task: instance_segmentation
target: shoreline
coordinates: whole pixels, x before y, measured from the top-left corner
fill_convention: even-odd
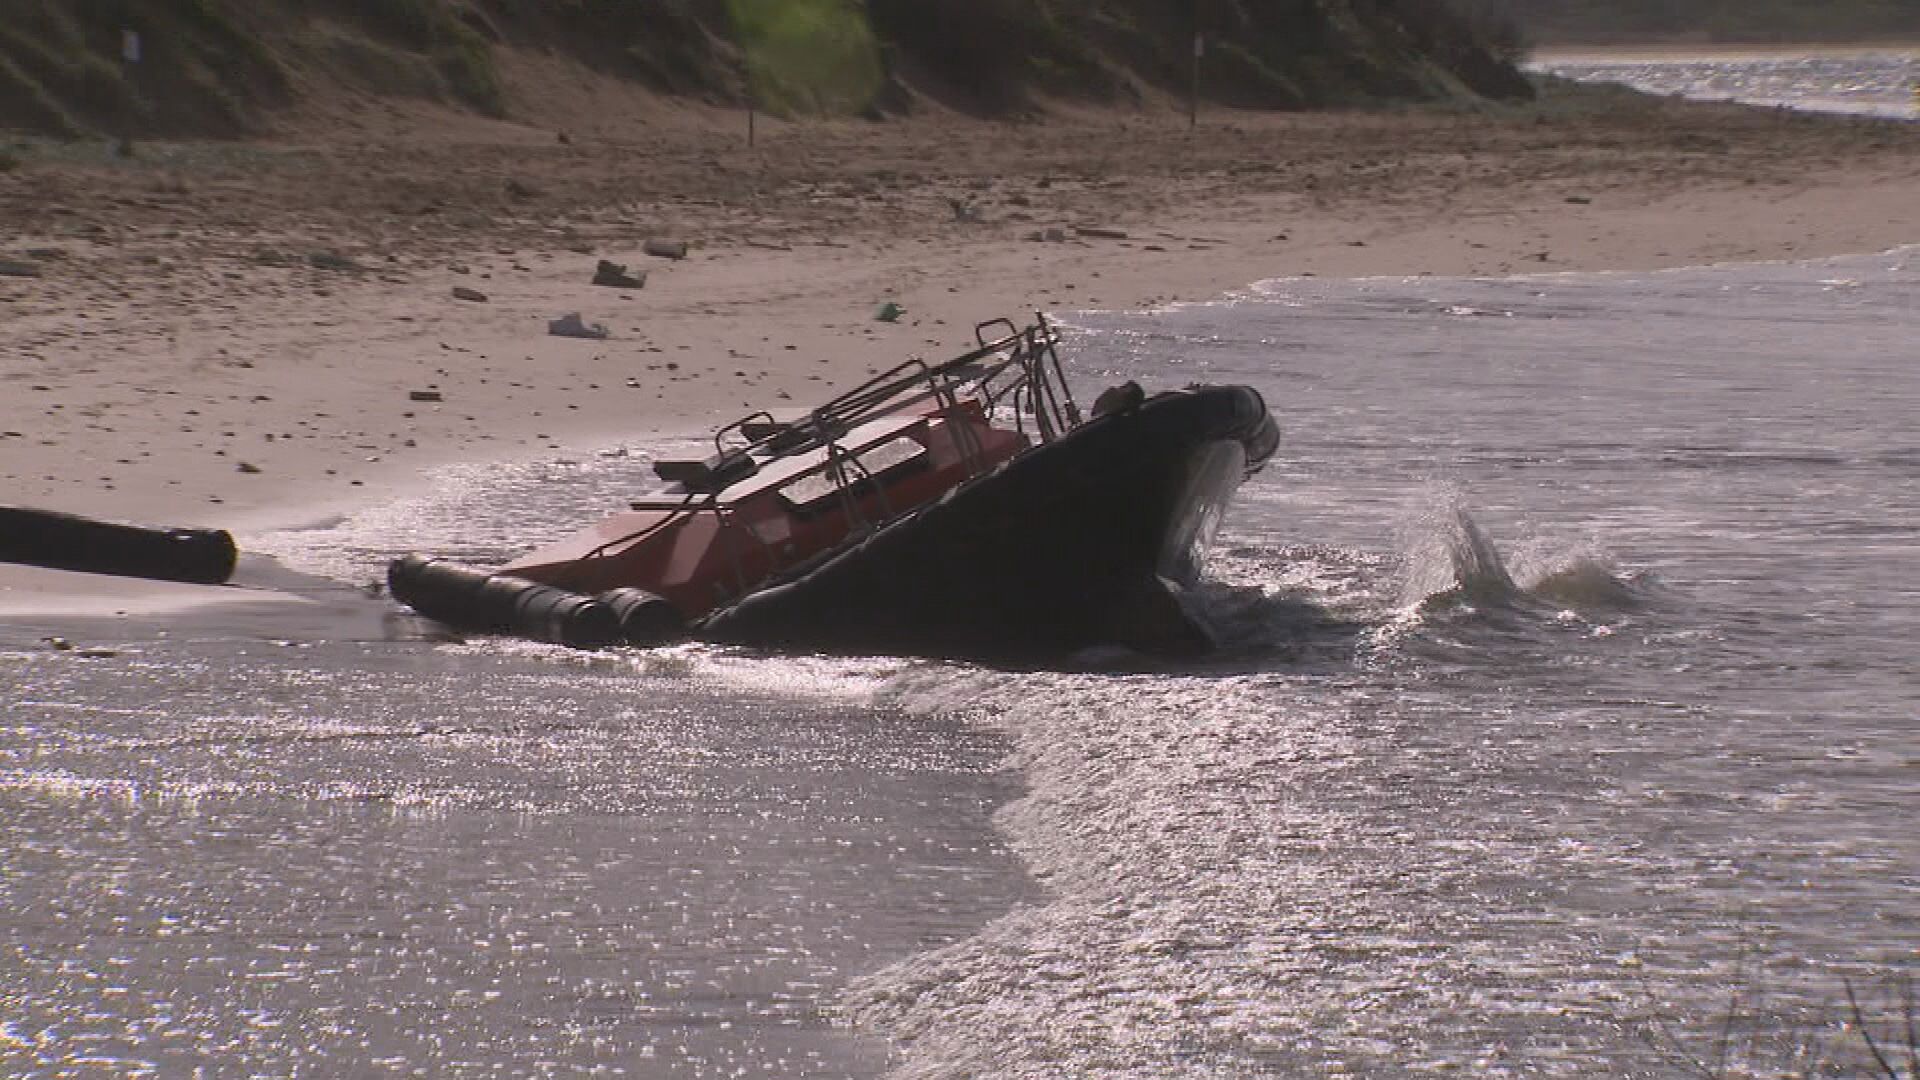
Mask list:
[[[1525,63],[1531,65],[1547,60],[1569,62],[1582,59],[1617,60],[1641,58],[1661,60],[1680,58],[1699,58],[1729,60],[1785,57],[1874,55],[1894,53],[1920,54],[1920,37],[1909,40],[1888,40],[1795,45],[1764,43],[1747,44],[1720,42],[1691,45],[1679,42],[1559,43],[1539,45],[1529,50]]]
[[[756,408],[803,407],[868,374],[918,355],[939,359],[966,349],[976,322],[1038,310],[1129,309],[1218,299],[1261,280],[1290,277],[1489,276],[1809,259],[1920,244],[1920,133],[1907,126],[1655,101],[1612,112],[1575,100],[1510,116],[1435,114],[1208,115],[1193,134],[1165,118],[1067,116],[1018,128],[942,119],[893,125],[779,125],[751,152],[711,125],[546,142],[512,124],[394,141],[360,136],[227,149],[243,163],[195,162],[196,146],[162,146],[135,164],[42,162],[0,176],[0,221],[16,228],[0,258],[34,262],[40,277],[0,277],[0,482],[17,504],[145,523],[260,531],[384,501],[449,462],[524,460],[656,436],[698,434]],[[0,566],[0,617],[148,610],[158,594],[189,606],[224,591]],[[605,341],[550,336],[545,323],[573,312],[610,330]],[[647,278],[637,290],[588,284],[601,258]],[[646,239],[689,241],[685,260],[644,256]],[[642,190],[625,167],[643,157],[654,168]],[[300,165],[324,150],[337,177]],[[907,311],[896,323],[873,317],[890,300]],[[485,302],[454,299],[454,287],[482,292]]]

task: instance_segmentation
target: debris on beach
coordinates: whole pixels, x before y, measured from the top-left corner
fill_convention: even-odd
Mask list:
[[[97,646],[78,646],[65,638],[40,638],[40,642],[58,653],[68,653],[89,659],[110,659],[119,655],[119,651]]]
[[[488,302],[488,297],[478,290],[463,286],[455,286],[452,290],[452,296],[456,299],[465,301],[483,303]]]
[[[118,657],[119,653],[114,649],[96,646],[79,646],[64,637],[52,636],[41,638],[42,642],[46,644],[54,651],[67,652],[77,657],[94,659]]]
[[[10,260],[0,260],[0,276],[19,277],[39,277],[43,274],[41,267],[35,264]]]
[[[409,392],[409,400],[417,402],[443,402],[443,396],[441,392],[436,390],[415,390]]]
[[[889,301],[882,304],[876,312],[875,319],[879,321],[892,323],[897,321],[901,315],[905,313],[905,309],[894,302]]]
[[[1115,228],[1099,226],[1079,226],[1075,231],[1079,237],[1120,240],[1128,238],[1128,234],[1123,230]]]
[[[549,321],[549,333],[554,336],[594,339],[605,339],[610,335],[605,325],[596,323],[586,324],[579,313],[570,313],[557,319]]]
[[[688,242],[653,239],[647,239],[643,245],[643,251],[646,255],[676,260],[685,258],[689,250]]]
[[[365,268],[353,260],[331,251],[318,251],[308,254],[307,261],[314,268],[333,271],[362,272]]]
[[[598,261],[596,271],[592,281],[593,285],[623,288],[641,288],[645,284],[645,272],[637,276],[629,273],[627,266],[602,259]]]

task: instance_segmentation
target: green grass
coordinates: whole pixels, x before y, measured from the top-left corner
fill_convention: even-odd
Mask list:
[[[476,31],[454,19],[441,28],[429,54],[435,66],[458,99],[489,115],[502,116],[506,110],[505,94],[494,63],[490,44]]]
[[[731,20],[741,48],[755,104],[771,112],[790,114],[853,114],[866,110],[884,81],[879,45],[861,7],[850,0],[729,0]]]

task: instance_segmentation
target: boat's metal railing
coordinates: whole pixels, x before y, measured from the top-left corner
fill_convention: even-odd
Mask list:
[[[827,446],[828,461],[826,469],[837,505],[845,518],[850,535],[865,531],[870,524],[860,510],[859,494],[862,480],[872,480],[872,473],[857,455],[836,444]],[[891,516],[891,509],[887,502],[884,487],[877,487],[877,492],[882,501],[882,521]]]
[[[986,348],[985,328],[1004,325],[1010,333],[994,344],[1008,349],[1009,357],[981,386],[981,402],[990,411],[1004,403],[1012,410],[1017,431],[1025,432],[1025,418],[1032,415],[1039,441],[1049,442],[1080,424],[1081,416],[1059,362],[1057,350],[1058,335],[1041,315],[1034,325],[1019,329],[1003,318],[976,327],[976,336]],[[996,382],[1001,374],[1009,377]]]
[[[936,365],[916,357],[881,373],[750,447],[780,452],[809,448],[804,441],[796,444],[791,440],[818,439],[812,445],[823,445],[868,420],[932,399],[941,410],[951,410],[970,397],[989,411],[1003,402],[1025,407],[1015,422],[1023,425],[1026,413],[1032,413],[1040,440],[1049,441],[1077,425],[1080,418],[1057,355],[1058,334],[1043,316],[1037,315],[1035,323],[1022,329],[1005,319],[990,320],[975,327],[977,349]],[[1006,332],[990,337],[988,331],[1000,328]],[[790,443],[780,447],[783,434]]]
[[[931,400],[939,411],[952,411],[971,398],[990,416],[997,407],[1009,407],[1016,430],[1026,435],[1029,416],[1037,439],[1046,443],[1077,426],[1081,418],[1057,354],[1058,334],[1043,315],[1036,314],[1034,323],[1022,329],[1003,317],[975,326],[976,349],[935,365],[915,357],[875,376],[795,420],[781,423],[765,410],[757,410],[715,431],[713,442],[718,478],[723,479],[726,465],[746,462],[756,455],[782,456],[838,444],[841,437],[866,422]],[[964,449],[972,472],[977,470],[981,450],[976,440]]]

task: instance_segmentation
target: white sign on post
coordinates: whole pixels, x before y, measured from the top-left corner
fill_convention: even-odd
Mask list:
[[[124,61],[129,64],[138,64],[141,59],[141,40],[138,31],[130,30],[123,30],[122,41],[122,56]]]

